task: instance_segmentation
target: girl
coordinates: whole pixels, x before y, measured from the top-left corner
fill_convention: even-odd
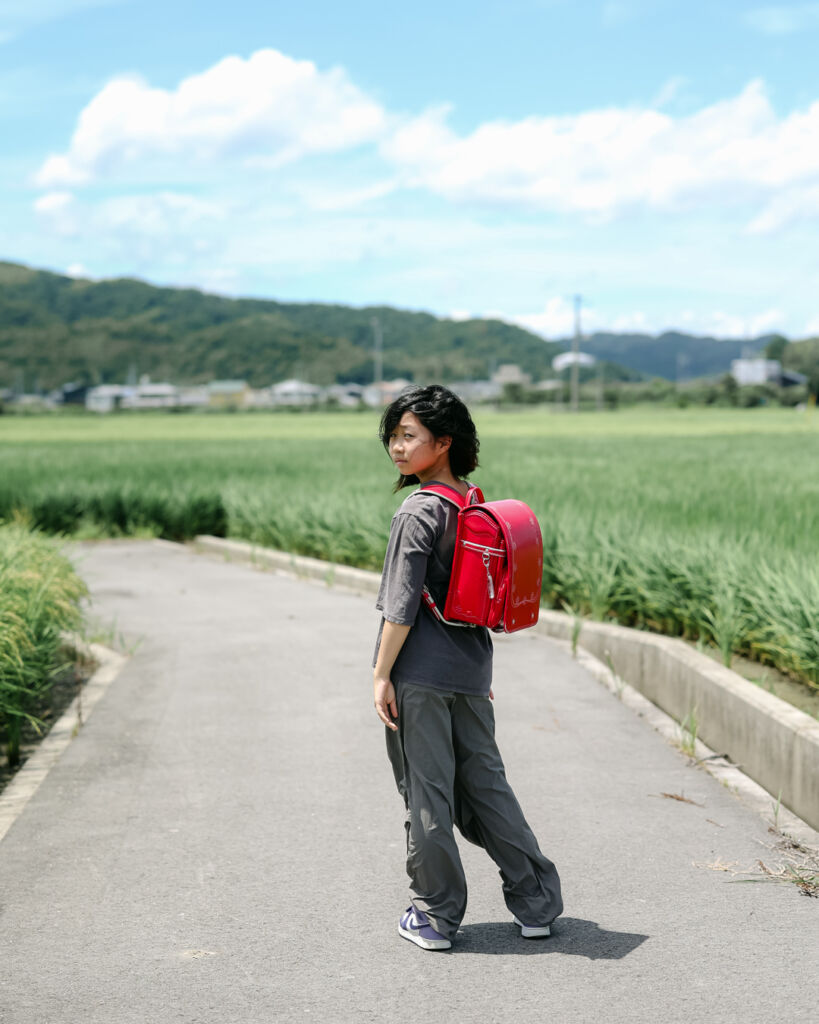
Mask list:
[[[421,599],[425,584],[440,608],[444,606],[453,558],[458,506],[434,493],[415,489],[394,514],[376,607],[382,612],[374,665],[374,700],[377,713],[386,726],[387,747],[397,786],[406,806],[407,864],[413,900],[399,922],[399,934],[427,950],[449,949],[465,912],[467,889],[452,824],[470,841],[484,848],[500,868],[505,901],[524,938],[548,937],[550,924],[563,910],[556,867],[543,855],[508,783],[494,737],[491,640],[487,628],[449,626],[436,619]],[[445,387],[436,385],[408,389],[384,411],[379,438],[400,472],[395,491],[415,483],[442,483],[465,496],[468,488],[464,480],[478,464],[479,443],[475,426],[464,403]]]

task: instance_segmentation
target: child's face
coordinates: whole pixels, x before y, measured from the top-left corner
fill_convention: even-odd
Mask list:
[[[412,412],[405,412],[389,438],[389,455],[402,475],[416,475],[423,483],[425,479],[431,479],[435,472],[448,462],[448,451],[451,442],[449,438],[436,438],[420,421]]]

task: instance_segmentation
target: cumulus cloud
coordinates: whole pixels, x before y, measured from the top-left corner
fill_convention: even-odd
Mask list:
[[[403,170],[407,185],[427,189],[450,200],[514,205],[607,218],[632,208],[683,209],[696,203],[739,201],[762,204],[776,191],[819,180],[819,101],[779,120],[771,105],[762,81],[750,82],[738,96],[716,103],[679,119],[654,109],[609,108],[560,117],[530,117],[517,122],[496,121],[481,125],[468,135],[459,136],[448,127],[446,107],[432,110],[401,125],[381,146],[385,157]]]
[[[263,49],[245,59],[230,55],[205,71],[182,80],[174,90],[155,88],[139,77],[118,77],[106,84],[81,113],[67,153],[50,154],[37,173],[35,180],[40,187],[75,186],[137,169],[142,173],[153,164],[168,166],[183,159],[187,166],[223,159],[245,162],[252,159],[278,166],[308,154],[339,151],[375,138],[385,127],[385,113],[381,107],[350,82],[342,68],[320,71],[311,61],[297,61],[273,49]]]
[[[807,30],[819,28],[819,3],[772,6],[754,9],[745,14],[745,22],[749,27],[766,35],[787,35]]]

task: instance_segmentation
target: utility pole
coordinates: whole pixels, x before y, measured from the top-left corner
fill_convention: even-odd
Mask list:
[[[380,400],[383,381],[383,340],[381,328],[378,317],[372,316],[371,322],[374,338],[374,382],[378,391],[379,398]]]
[[[582,296],[578,294],[574,295],[575,313],[575,330],[572,345],[572,349],[573,359],[571,367],[571,412],[578,412],[579,408],[579,347],[581,332],[581,308]]]

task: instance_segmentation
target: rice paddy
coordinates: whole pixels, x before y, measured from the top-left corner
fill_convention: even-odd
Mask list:
[[[582,614],[680,636],[716,649],[727,664],[737,655],[772,667],[811,688],[819,689],[819,571],[816,552],[819,524],[819,417],[814,410],[647,409],[573,416],[537,409],[516,412],[476,411],[482,443],[481,466],[474,477],[488,497],[515,496],[527,501],[540,517],[545,546],[544,602]],[[21,512],[42,531],[78,537],[156,535],[182,541],[199,533],[215,533],[367,568],[380,568],[392,513],[401,498],[390,493],[395,472],[377,441],[376,413],[257,414],[0,417],[0,520]]]

